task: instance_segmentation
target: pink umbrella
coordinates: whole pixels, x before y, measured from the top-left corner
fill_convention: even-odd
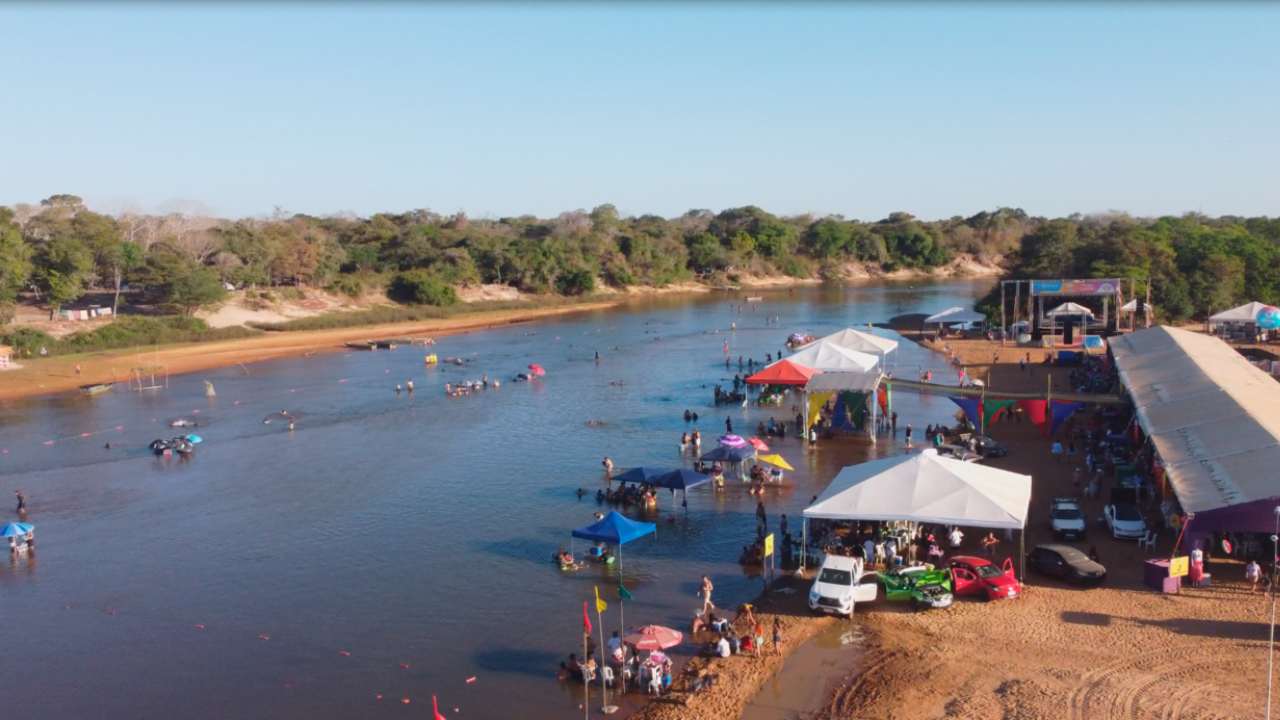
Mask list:
[[[683,636],[681,632],[664,626],[648,625],[633,630],[623,638],[625,642],[634,646],[639,650],[657,651],[675,646],[681,643]]]
[[[527,366],[532,375],[539,377],[545,376],[545,370],[540,364],[536,363],[532,363]]]
[[[749,441],[752,446],[757,450],[763,452],[769,452],[769,447],[764,441],[757,437],[752,437]]]
[[[729,434],[719,437],[719,444],[729,447],[738,448],[746,447],[748,443],[745,439],[738,435]]]

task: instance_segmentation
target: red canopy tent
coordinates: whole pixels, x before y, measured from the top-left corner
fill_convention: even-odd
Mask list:
[[[781,360],[769,366],[763,370],[746,378],[746,382],[750,384],[804,386],[818,371],[787,360]]]

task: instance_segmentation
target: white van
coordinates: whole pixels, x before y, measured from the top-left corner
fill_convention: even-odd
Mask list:
[[[851,557],[828,554],[825,558],[808,596],[810,610],[852,616],[856,602],[868,603],[876,600],[878,586],[876,573],[862,573],[862,560]]]

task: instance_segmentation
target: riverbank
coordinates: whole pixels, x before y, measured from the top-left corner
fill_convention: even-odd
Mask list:
[[[87,384],[128,381],[132,367],[157,366],[170,375],[320,352],[331,352],[343,349],[344,343],[367,340],[372,338],[441,336],[493,328],[571,314],[612,308],[626,301],[618,299],[552,307],[482,311],[439,320],[360,326],[329,330],[273,332],[243,339],[142,348],[22,360],[22,367],[0,373],[0,401],[73,390]]]

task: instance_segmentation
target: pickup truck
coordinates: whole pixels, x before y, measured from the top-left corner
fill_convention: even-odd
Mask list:
[[[825,558],[808,595],[808,605],[811,610],[851,617],[858,602],[868,603],[876,601],[878,590],[878,575],[874,572],[863,572],[863,562],[858,558],[828,554]]]

